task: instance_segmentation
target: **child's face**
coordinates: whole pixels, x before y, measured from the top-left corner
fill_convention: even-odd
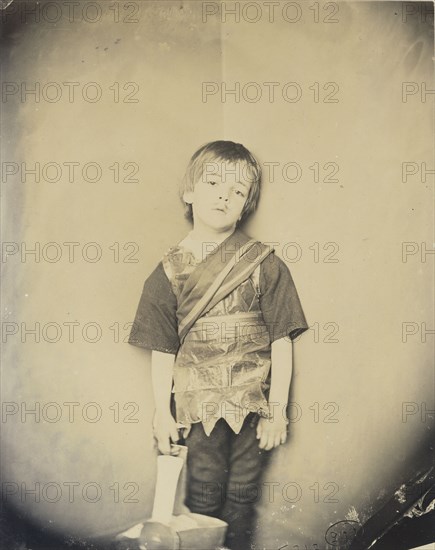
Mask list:
[[[204,225],[209,229],[219,232],[227,231],[235,228],[237,222],[240,218],[249,193],[251,183],[246,176],[246,167],[241,163],[232,163],[220,161],[205,163],[202,175],[195,184],[194,190],[186,192],[183,197],[186,203],[192,204],[194,225]]]

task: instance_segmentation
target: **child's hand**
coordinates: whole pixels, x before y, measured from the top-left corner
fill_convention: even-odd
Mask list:
[[[171,442],[176,443],[179,438],[177,423],[169,412],[165,413],[158,412],[156,411],[153,422],[153,426],[154,436],[157,441],[158,448],[161,453],[166,455],[171,454],[171,448],[170,446]]]
[[[273,448],[285,443],[287,436],[287,426],[288,422],[283,418],[279,417],[271,419],[261,417],[257,426],[257,439],[259,439],[259,448],[267,451]]]

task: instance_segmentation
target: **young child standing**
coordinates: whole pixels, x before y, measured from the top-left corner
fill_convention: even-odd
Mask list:
[[[155,401],[154,433],[160,452],[170,453],[170,443],[179,440],[178,429],[182,425],[188,452],[188,491],[186,504],[192,512],[218,517],[229,524],[225,545],[232,550],[248,550],[253,526],[255,495],[267,452],[286,441],[288,420],[286,413],[292,370],[292,341],[308,328],[298,295],[288,268],[274,253],[272,248],[248,237],[237,228],[255,209],[260,196],[261,172],[258,162],[244,146],[230,141],[215,141],[202,146],[191,158],[180,193],[194,227],[186,237],[168,251],[145,283],[129,342],[152,351],[152,382]],[[171,411],[171,394],[175,402],[175,419]]]

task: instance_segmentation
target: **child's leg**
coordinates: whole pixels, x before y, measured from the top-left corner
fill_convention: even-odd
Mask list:
[[[232,430],[225,421],[220,419],[209,436],[205,434],[202,423],[193,424],[185,442],[188,448],[187,463],[187,493],[186,504],[192,512],[216,517],[220,517],[220,513],[224,502],[229,466],[231,436]]]
[[[226,501],[220,517],[229,524],[225,544],[232,550],[250,550],[251,537],[256,521],[255,509],[261,495],[260,478],[269,453],[260,449],[256,437],[256,431],[258,420],[258,416],[251,413],[246,419],[239,434],[231,434],[231,443],[229,473],[226,496]]]

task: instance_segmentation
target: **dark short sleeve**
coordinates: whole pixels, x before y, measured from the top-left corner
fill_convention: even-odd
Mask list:
[[[180,344],[178,336],[176,312],[177,302],[161,261],[145,282],[128,342],[133,345],[152,350],[176,354]]]
[[[273,253],[262,262],[260,272],[260,304],[264,320],[269,329],[271,342],[281,338],[290,336],[291,340],[295,339],[309,328],[302,308],[296,288],[289,270],[285,263]]]

